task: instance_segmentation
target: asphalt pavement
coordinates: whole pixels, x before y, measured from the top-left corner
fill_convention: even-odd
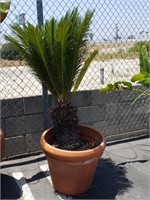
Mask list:
[[[148,138],[133,141],[125,142],[107,146],[104,153],[102,157],[99,161],[94,179],[90,189],[87,193],[76,197],[64,196],[54,191],[52,186],[51,177],[49,173],[46,158],[44,154],[34,155],[26,157],[19,158],[1,162],[1,199],[10,199],[33,200],[61,200],[68,199],[105,199],[128,200],[146,200],[150,199],[150,139]]]

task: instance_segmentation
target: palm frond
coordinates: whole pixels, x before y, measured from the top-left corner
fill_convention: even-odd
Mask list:
[[[140,50],[140,71],[141,73],[145,73],[145,72],[149,74],[150,72],[150,65],[149,54],[147,53],[149,53],[146,45],[142,45],[142,46]]]
[[[98,50],[95,50],[95,51],[90,54],[90,55],[86,60],[80,72],[74,85],[73,92],[76,92],[85,74],[87,70],[93,59],[94,59],[98,52]]]
[[[70,34],[71,39],[72,51],[70,51],[71,55],[70,56],[74,59],[70,59],[69,57],[69,63],[67,64],[68,68],[67,67],[68,75],[70,76],[66,77],[68,86],[68,90],[67,92],[69,93],[75,82],[81,70],[83,65],[83,61],[84,61],[87,55],[87,50],[86,46],[88,39],[89,26],[90,26],[92,15],[93,17],[93,12],[88,11],[83,19],[80,17],[77,11],[77,9],[75,9],[72,13],[71,17],[72,16],[70,24],[71,36]]]
[[[86,46],[88,39],[89,28],[93,14],[94,13],[88,10],[83,18],[79,15],[77,8],[70,12],[68,11],[65,16],[58,21],[53,18],[45,23],[46,24],[42,27],[39,25],[35,26],[35,27],[31,24],[24,25],[22,29],[19,25],[10,26],[14,36],[5,36],[5,39],[11,43],[20,53],[24,58],[26,62],[31,68],[34,75],[42,82],[43,82],[50,92],[55,95],[56,99],[62,102],[67,101],[70,95],[70,92],[73,87],[77,89],[89,65],[95,56],[95,51],[86,61],[87,53],[87,48]],[[83,64],[86,59],[85,65]]]
[[[47,71],[47,64],[43,52],[45,47],[43,41],[41,41],[42,35],[42,30],[40,26],[38,26],[35,28],[30,24],[29,24],[26,26],[25,24],[23,28],[19,27],[19,25],[13,25],[12,28],[13,32],[13,36],[5,36],[5,39],[11,43],[20,53],[24,58],[26,62],[31,68],[32,72],[39,80],[45,84],[45,85],[50,91],[53,90],[54,92],[54,95],[56,95],[55,92],[56,93],[50,78],[49,77]]]

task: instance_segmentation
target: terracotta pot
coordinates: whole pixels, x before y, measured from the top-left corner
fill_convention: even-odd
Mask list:
[[[2,130],[0,127],[0,143],[1,151],[0,160],[1,162],[4,155],[5,149],[5,138]]]
[[[101,133],[94,129],[86,126],[79,126],[80,138],[85,141],[90,141],[96,144],[98,146],[94,148],[89,150],[79,151],[74,151],[62,150],[51,145],[54,141],[54,136],[52,130],[52,128],[47,130],[42,134],[41,141],[41,145],[45,154],[46,154],[48,162],[53,185],[54,189],[58,192],[65,195],[69,195],[73,196],[85,193],[88,191],[91,185],[96,169],[99,158],[102,156],[105,146],[105,144],[104,139]]]

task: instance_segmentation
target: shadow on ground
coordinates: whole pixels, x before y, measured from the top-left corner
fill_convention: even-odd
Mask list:
[[[126,167],[123,165],[115,165],[115,163],[109,158],[107,159],[100,159],[92,185],[88,193],[78,196],[72,198],[75,199],[115,199],[116,196],[123,193],[128,191],[128,189],[132,187],[133,183],[128,179],[126,177]],[[17,184],[15,178],[12,177],[4,174],[1,174],[1,199],[19,199],[22,195],[22,191]],[[27,183],[35,181],[44,178],[50,174],[47,170],[45,173],[41,172],[39,172],[31,177],[32,178],[26,179]]]
[[[122,166],[118,166],[109,158],[107,159],[100,159],[96,172],[92,185],[88,193],[73,198],[76,199],[115,199],[116,195],[121,194],[128,191],[128,189],[132,187],[133,184],[132,181],[128,180],[126,177],[126,167]]]
[[[15,180],[16,179],[10,176],[5,174],[1,174],[1,199],[19,199],[21,197],[22,193],[22,191],[17,184]]]

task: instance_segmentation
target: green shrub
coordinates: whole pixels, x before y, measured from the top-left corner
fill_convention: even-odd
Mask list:
[[[129,53],[138,53],[139,55],[140,50],[143,45],[146,47],[148,47],[149,43],[146,41],[140,41],[138,42],[137,42],[130,48],[128,50]]]
[[[0,52],[0,56],[2,59],[13,60],[22,60],[22,58],[18,52],[19,51],[15,51],[17,50],[9,43],[5,44],[4,44],[1,49]]]

